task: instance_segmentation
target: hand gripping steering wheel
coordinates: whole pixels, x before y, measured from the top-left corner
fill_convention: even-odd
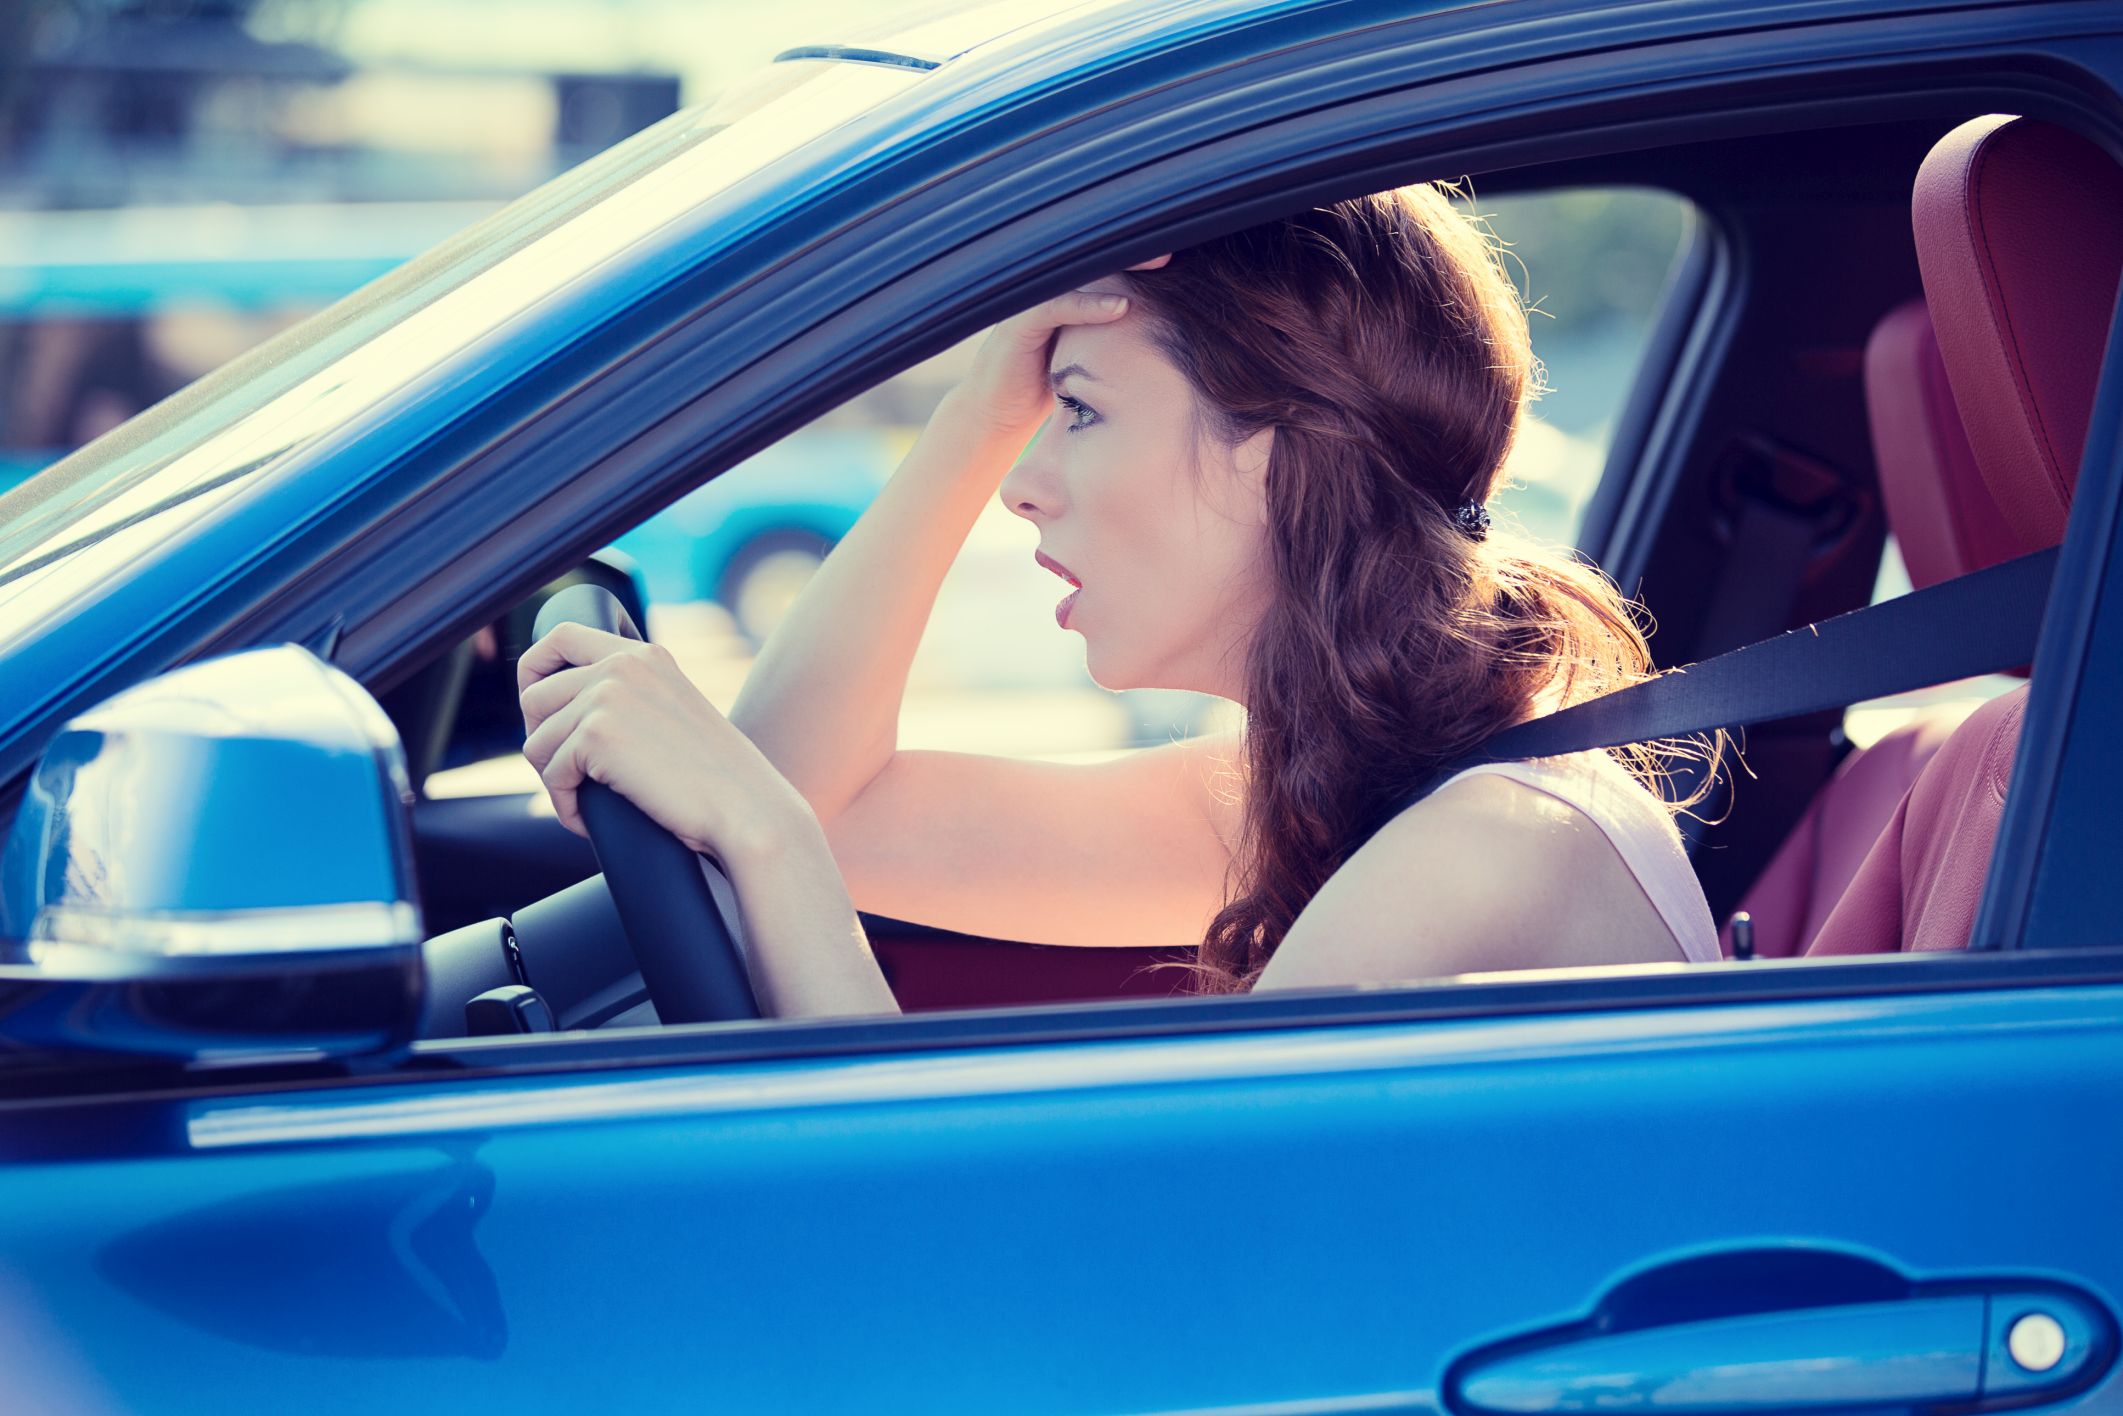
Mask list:
[[[760,1014],[740,950],[714,895],[707,873],[720,867],[696,853],[630,801],[605,784],[585,780],[578,791],[578,808],[659,1021],[672,1024],[758,1018]],[[541,639],[560,623],[574,622],[639,641],[643,638],[619,600],[602,586],[576,585],[556,593],[539,609],[533,635]]]

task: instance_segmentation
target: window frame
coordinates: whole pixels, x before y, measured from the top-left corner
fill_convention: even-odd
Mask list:
[[[1715,212],[1676,192],[1694,216],[1683,250],[1679,253],[1637,371],[1620,412],[1599,483],[1582,519],[1577,545],[1623,587],[1642,583],[1665,510],[1673,501],[1685,473],[1689,450],[1715,391],[1713,375],[1732,349],[1743,314],[1733,241]],[[1620,475],[1617,469],[1633,469],[1634,475]]]
[[[2118,525],[2123,525],[2123,291],[2118,291],[2079,475],[2036,654],[2021,737],[1970,941],[1971,951],[2010,952],[2027,948],[2028,939],[2094,952],[2123,946],[2123,931],[2116,924],[2123,901],[2123,883],[2113,869],[2088,868],[2085,833],[2075,836],[2053,832],[2060,818],[2097,822],[2123,761],[2118,741],[2123,727],[2123,557],[2117,554]]]

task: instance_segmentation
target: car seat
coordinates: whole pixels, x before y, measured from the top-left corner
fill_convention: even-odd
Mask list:
[[[1960,421],[1925,301],[1916,297],[1882,317],[1866,344],[1863,373],[1871,437],[1886,514],[1914,588],[1919,589],[2011,558],[2015,545],[1981,477]],[[1975,705],[1965,703],[1928,710],[1847,756],[1817,794],[1737,907],[1752,920],[1754,952],[1762,958],[1803,954],[1919,773]],[[1720,935],[1724,954],[1733,954],[1730,921]]]
[[[1913,222],[1926,302],[1968,445],[1997,514],[1979,555],[2013,556],[2056,545],[2061,538],[2090,420],[2110,318],[2123,277],[2123,170],[2088,139],[2046,123],[1993,114],[1961,125],[1942,138],[1923,162],[1914,187]],[[1958,949],[1968,944],[2013,764],[2028,691],[2024,686],[1982,705],[1957,726],[1919,772],[1805,952],[1810,955]]]

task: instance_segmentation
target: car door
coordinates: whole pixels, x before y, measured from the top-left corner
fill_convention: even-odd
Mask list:
[[[1511,1339],[1612,1336],[1609,1380],[1644,1383],[1762,1357],[1763,1329],[1837,1302],[1830,1355],[1876,1384],[1917,1363],[1942,1397],[1974,1372],[2009,1303],[2052,1312],[2073,1337],[2065,1391],[2101,1377],[2082,1409],[2104,1409],[2123,1245],[2097,1217],[2123,1173],[2114,1127],[2121,993],[2091,957],[2033,955],[1711,971],[1739,997],[1673,977],[1417,991],[1389,1006],[1296,998],[1195,1004],[1182,1028],[1122,1006],[1077,1020],[1072,1038],[1017,1018],[781,1029],[770,1048],[602,1043],[430,1054],[402,1080],[354,1087],[229,1087],[9,1111],[0,1234],[17,1409],[281,1411],[508,1405],[532,1409],[1111,1411],[1440,1410],[1453,1366]],[[1761,1409],[1841,1409],[1852,1385],[1789,1385]],[[1664,1353],[1628,1349],[1631,1331],[1664,1340]]]

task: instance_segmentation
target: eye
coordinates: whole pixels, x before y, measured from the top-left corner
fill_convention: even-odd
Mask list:
[[[1096,412],[1079,399],[1066,394],[1057,393],[1056,399],[1071,415],[1071,421],[1064,425],[1066,431],[1076,431],[1089,426],[1099,418]]]

